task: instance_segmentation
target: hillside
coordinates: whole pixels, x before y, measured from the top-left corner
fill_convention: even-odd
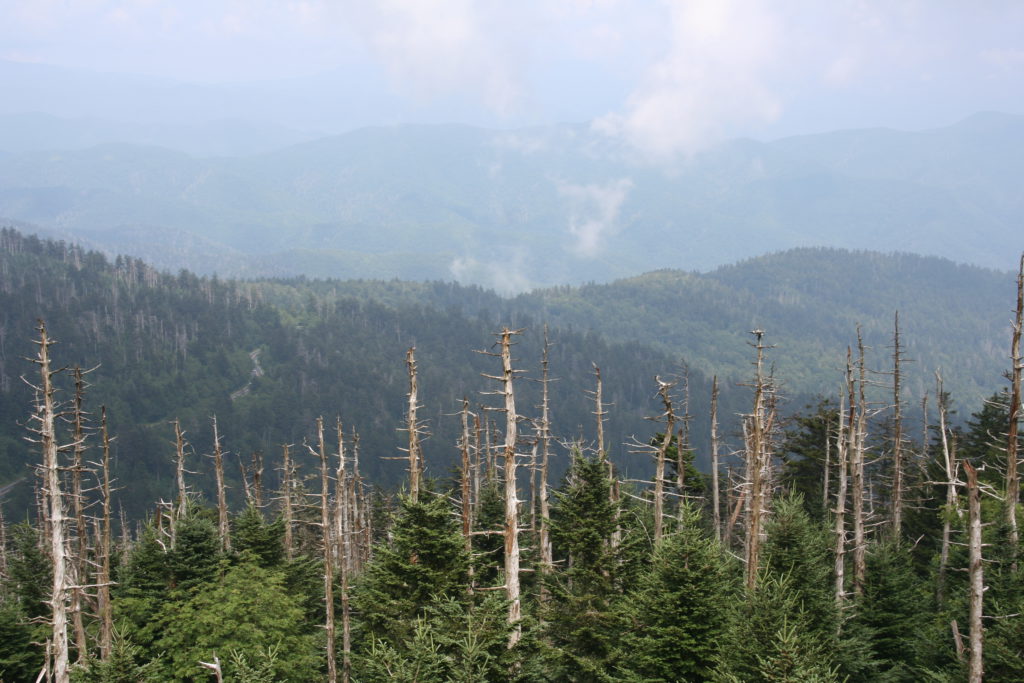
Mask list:
[[[363,474],[379,486],[395,486],[402,477],[401,451],[407,390],[406,349],[417,347],[422,420],[430,436],[424,443],[428,476],[446,478],[457,457],[460,400],[466,396],[477,413],[497,400],[480,392],[494,389],[480,374],[497,372],[496,359],[473,352],[490,348],[502,323],[524,328],[516,353],[516,366],[525,371],[518,385],[518,412],[529,418],[537,415],[543,325],[538,320],[468,317],[457,310],[405,304],[388,305],[363,297],[340,296],[299,282],[243,283],[161,273],[134,259],[107,260],[100,254],[3,230],[0,239],[0,486],[27,477],[6,499],[19,517],[31,503],[31,478],[25,465],[36,458],[23,438],[33,392],[19,377],[32,380],[36,319],[43,318],[53,339],[55,363],[92,369],[86,401],[95,424],[101,403],[107,406],[115,442],[115,468],[122,486],[121,501],[132,516],[172,490],[172,419],[180,418],[196,457],[190,459],[197,486],[209,495],[211,439],[210,417],[216,415],[233,464],[229,471],[238,496],[237,459],[248,461],[254,450],[278,455],[282,443],[294,444],[301,455],[320,414],[332,424],[336,415],[361,436]],[[593,388],[592,362],[603,369],[605,401],[614,405],[604,428],[612,455],[626,469],[645,470],[646,463],[620,446],[634,435],[646,440],[657,428],[643,418],[659,414],[654,376],[668,377],[679,370],[676,360],[637,342],[609,343],[597,334],[551,328],[552,427],[559,440],[593,441],[593,403],[584,392]],[[689,381],[694,401],[707,402],[710,381],[693,371]],[[747,400],[746,391],[724,391],[722,404],[737,412]],[[706,441],[707,424],[694,424],[695,438]],[[253,376],[253,351],[257,351],[262,376]],[[61,376],[63,398],[69,397],[70,378]],[[266,472],[268,486],[276,485],[277,472]],[[568,464],[562,456],[555,466],[556,476]]]
[[[0,215],[88,240],[110,253],[131,253],[166,269],[193,268],[223,276],[308,276],[344,278],[456,279],[510,293],[545,285],[610,280],[660,268],[702,271],[770,251],[809,246],[915,252],[1001,269],[1013,267],[1007,255],[1018,251],[1017,218],[1024,207],[1015,180],[1024,172],[1024,116],[985,113],[945,128],[915,133],[881,129],[837,132],[761,143],[746,139],[727,142],[667,167],[641,164],[627,150],[580,124],[502,131],[450,125],[367,128],[248,156],[200,158],[162,148],[120,143],[75,149],[15,150],[0,154]],[[176,248],[161,253],[150,245],[172,235]]]

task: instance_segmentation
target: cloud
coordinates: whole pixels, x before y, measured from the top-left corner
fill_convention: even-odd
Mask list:
[[[618,219],[621,208],[633,186],[633,182],[628,177],[601,184],[575,184],[564,182],[557,182],[558,193],[569,201],[569,233],[575,240],[573,249],[579,256],[594,257],[603,250],[607,238],[618,231]]]
[[[507,46],[495,21],[500,17],[494,11],[486,12],[481,4],[468,0],[383,0],[373,3],[355,2],[349,6],[350,17],[359,23],[365,41],[377,60],[384,64],[394,87],[423,101],[458,92],[474,93],[491,110],[501,113],[511,112],[521,102],[522,88],[507,52]]]
[[[623,111],[609,114],[596,120],[594,126],[597,131],[623,138],[648,158],[668,161],[680,154],[691,154],[725,137],[733,124],[755,119],[771,121],[781,113],[781,100],[766,84],[765,74],[773,64],[779,49],[779,27],[776,19],[761,3],[730,0],[694,0],[689,2],[673,2],[668,5],[669,47],[663,57],[650,64],[639,85],[628,98]]]
[[[457,257],[449,264],[449,272],[456,281],[466,284],[478,284],[491,289],[503,296],[512,296],[530,290],[534,285],[527,274],[526,257],[521,249],[509,249],[507,258],[499,260],[479,260],[473,256]]]

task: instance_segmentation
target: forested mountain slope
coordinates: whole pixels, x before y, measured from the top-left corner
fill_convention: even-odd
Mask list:
[[[200,158],[158,147],[111,143],[85,149],[0,152],[0,215],[94,241],[108,252],[142,256],[158,267],[242,276],[399,277],[406,279],[456,279],[512,293],[543,285],[609,280],[659,268],[704,270],[771,251],[812,245],[918,252],[996,268],[1012,268],[1022,204],[1015,180],[1024,173],[1024,116],[985,114],[933,131],[857,130],[763,142],[734,139],[667,166],[643,163],[620,145],[582,124],[502,131],[450,125],[368,128],[250,156]],[[152,244],[173,239],[173,248],[154,250]]]
[[[102,255],[4,230],[0,250],[0,485],[30,474],[25,464],[35,460],[24,426],[32,405],[32,391],[19,377],[32,380],[36,319],[45,319],[50,335],[58,341],[53,353],[57,364],[93,369],[86,401],[95,423],[101,403],[107,406],[116,443],[116,473],[125,487],[121,500],[133,511],[172,492],[172,420],[179,417],[196,454],[189,466],[202,475],[211,469],[205,454],[212,453],[210,417],[217,415],[225,447],[232,452],[231,476],[255,449],[278,456],[282,443],[296,444],[300,454],[318,415],[332,422],[337,415],[361,436],[364,475],[377,484],[393,487],[402,476],[403,463],[387,459],[401,455],[407,389],[406,349],[416,346],[422,419],[431,436],[424,442],[429,476],[446,477],[457,457],[458,411],[465,395],[475,412],[497,400],[480,393],[496,387],[480,375],[501,369],[497,359],[473,352],[490,348],[502,323],[525,328],[516,352],[516,367],[525,371],[518,390],[519,413],[537,415],[543,325],[539,319],[520,315],[503,322],[500,312],[472,318],[456,310],[417,304],[388,305],[363,297],[340,296],[302,283],[242,283],[160,273],[135,260],[120,258],[111,264]],[[594,440],[593,402],[584,392],[594,387],[592,362],[603,370],[605,402],[612,404],[605,429],[612,456],[627,467],[647,467],[642,458],[630,459],[621,444],[634,435],[646,441],[655,430],[643,417],[660,413],[654,377],[679,373],[678,360],[638,342],[609,343],[597,334],[551,328],[550,356],[553,430],[560,439]],[[692,371],[689,380],[694,400],[707,401],[710,380]],[[745,391],[725,389],[722,403],[736,413],[747,400]],[[32,479],[29,475],[11,505],[25,504]],[[254,350],[263,375],[252,376]],[[62,377],[63,398],[68,398],[70,378]],[[694,426],[695,437],[708,431],[705,423]],[[199,476],[195,485],[206,488],[211,478]]]

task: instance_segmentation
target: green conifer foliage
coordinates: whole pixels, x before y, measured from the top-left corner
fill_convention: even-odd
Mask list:
[[[727,567],[718,543],[701,533],[697,514],[685,508],[680,530],[665,537],[656,549],[646,572],[641,575],[635,591],[626,594],[621,607],[629,628],[621,639],[621,667],[629,678],[650,681],[705,681],[714,667],[731,599],[735,599],[738,591],[733,579],[734,573]]]
[[[878,680],[909,681],[917,680],[915,650],[915,644],[927,622],[928,615],[933,605],[928,589],[914,573],[911,558],[904,545],[891,542],[886,542],[870,547],[867,556],[867,575],[863,594],[856,606],[856,619],[864,627],[879,666]]]
[[[239,556],[248,553],[257,560],[258,564],[266,569],[278,567],[284,562],[283,529],[283,521],[280,519],[268,524],[259,510],[250,504],[243,512],[236,517],[232,526],[232,548]]]
[[[543,618],[546,623],[545,635],[552,646],[552,660],[557,668],[573,680],[605,680],[614,650],[611,637],[618,619],[611,606],[615,596],[616,559],[610,541],[615,525],[615,507],[609,500],[609,483],[606,464],[595,457],[588,457],[576,452],[565,482],[555,493],[556,502],[552,511],[552,540],[555,556],[564,568],[551,575],[549,585],[551,597],[543,612]]]
[[[421,490],[422,495],[417,503],[403,497],[391,533],[391,542],[376,545],[372,560],[353,588],[352,602],[355,611],[354,628],[358,646],[367,650],[378,639],[399,650],[413,637],[416,620],[434,600],[467,595],[469,560],[455,515],[445,496],[431,494]]]
[[[242,653],[251,661],[260,661],[269,646],[280,648],[274,663],[274,681],[308,681],[317,669],[316,630],[304,620],[298,597],[289,594],[284,587],[284,577],[280,572],[264,569],[255,564],[243,562],[227,571],[222,578],[197,587],[189,599],[168,602],[155,617],[161,628],[161,634],[154,645],[160,654],[159,663],[162,680],[181,681],[194,680],[206,675],[200,667],[199,661],[211,662],[215,654],[221,658],[226,680],[233,680],[230,656],[232,652]]]
[[[77,683],[144,683],[157,680],[154,662],[141,664],[142,652],[141,648],[133,644],[123,629],[114,629],[110,657],[106,660],[90,659],[85,665],[72,669],[72,682]]]

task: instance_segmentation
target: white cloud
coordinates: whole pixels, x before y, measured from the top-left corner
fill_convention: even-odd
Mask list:
[[[633,182],[628,177],[604,183],[578,184],[563,182],[556,183],[560,195],[567,199],[569,211],[569,233],[575,239],[573,250],[578,254],[585,257],[593,257],[603,250],[607,238],[618,231],[618,219],[621,208],[633,186]]]
[[[467,284],[478,284],[491,289],[503,296],[511,296],[530,290],[533,284],[526,271],[526,259],[522,250],[509,249],[507,258],[499,260],[480,260],[471,256],[453,258],[449,266],[449,272],[456,281]]]
[[[770,121],[781,113],[781,100],[765,83],[766,72],[773,65],[779,49],[779,29],[777,19],[758,2],[743,3],[732,0],[694,0],[668,3],[669,46],[666,55],[649,66],[642,81],[629,97],[622,112],[612,113],[597,120],[594,125],[598,131],[624,138],[645,156],[657,160],[670,160],[680,154],[690,154],[719,140],[728,134],[733,124],[753,119]]]

